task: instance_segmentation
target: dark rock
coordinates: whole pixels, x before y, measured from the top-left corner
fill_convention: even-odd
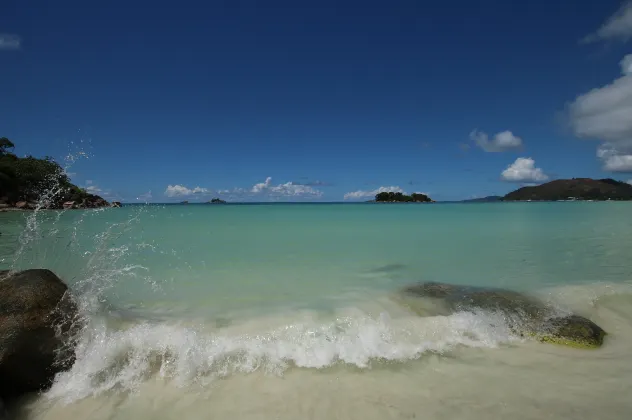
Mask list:
[[[607,333],[600,327],[591,321],[583,317],[575,315],[561,317],[557,317],[547,320],[543,326],[548,334],[543,334],[541,340],[576,347],[584,348],[597,347],[601,346]]]
[[[123,206],[122,205],[121,202],[115,201],[113,203],[112,201],[111,207],[115,207],[119,208]]]
[[[77,307],[66,285],[52,272],[46,269],[31,269],[12,273],[0,270],[0,398],[16,397],[25,393],[47,389],[52,383],[57,373],[69,369],[74,362],[74,337],[80,326]]]
[[[440,300],[444,309],[451,313],[467,311],[483,310],[502,313],[509,327],[517,334],[534,337],[540,341],[560,344],[580,348],[597,348],[601,346],[607,333],[600,327],[588,319],[578,315],[559,316],[555,308],[532,296],[512,290],[461,285],[433,282],[405,286],[401,291],[402,297],[414,297]],[[406,302],[412,311],[423,313],[423,307],[419,308],[414,303]]]

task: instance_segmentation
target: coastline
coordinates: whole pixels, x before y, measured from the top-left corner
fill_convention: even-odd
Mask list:
[[[111,208],[120,208],[124,205],[120,202],[116,202],[108,203],[107,204],[92,206],[71,205],[59,207],[45,207],[37,208],[37,206],[29,205],[19,207],[17,206],[11,206],[0,208],[0,212],[18,212],[22,211],[24,212],[46,210],[86,210],[90,209]]]

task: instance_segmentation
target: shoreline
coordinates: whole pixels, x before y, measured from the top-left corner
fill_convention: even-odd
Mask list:
[[[119,202],[113,202],[113,203],[106,205],[91,207],[82,207],[74,206],[64,207],[66,206],[60,208],[56,207],[42,207],[38,209],[30,207],[17,207],[15,206],[0,208],[0,213],[7,212],[29,212],[45,210],[50,211],[81,210],[91,210],[105,208],[121,208],[123,205]]]

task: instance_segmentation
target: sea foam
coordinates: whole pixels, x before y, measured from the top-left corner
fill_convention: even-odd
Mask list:
[[[70,371],[60,374],[47,396],[68,402],[109,391],[134,391],[145,381],[157,376],[170,381],[177,386],[206,385],[216,379],[240,373],[263,372],[267,374],[280,375],[289,368],[323,369],[336,365],[347,365],[363,369],[373,368],[384,362],[400,362],[418,358],[426,353],[445,353],[459,346],[476,347],[493,347],[519,339],[512,336],[500,315],[463,313],[448,316],[421,318],[407,317],[392,319],[385,312],[376,317],[367,316],[338,317],[328,322],[317,322],[301,319],[274,326],[259,332],[231,333],[231,327],[211,332],[195,328],[165,323],[140,322],[123,329],[114,330],[107,326],[103,319],[94,319],[86,330],[77,351],[77,361]]]

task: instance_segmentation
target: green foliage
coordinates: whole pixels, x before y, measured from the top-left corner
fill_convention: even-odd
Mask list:
[[[5,137],[1,137],[0,140],[0,155],[4,155],[8,153],[7,149],[12,149],[15,147],[13,143],[7,138]]]
[[[428,202],[432,201],[429,197],[423,194],[415,193],[411,195],[406,195],[400,192],[382,192],[375,195],[375,202]]]
[[[7,152],[7,149],[15,147],[11,141],[4,137],[0,141],[0,197],[6,197],[9,202],[26,201],[37,201],[44,193],[52,191],[58,192],[52,199],[51,206],[58,206],[65,200],[79,201],[92,196],[84,190],[72,184],[62,167],[50,157],[38,158],[31,156],[20,158],[13,154]]]
[[[560,179],[536,186],[523,187],[509,193],[502,198],[503,201],[549,201],[582,200],[593,200],[597,201],[610,200],[623,200],[627,201],[632,200],[632,185],[609,178],[604,179],[576,178],[571,179]]]

